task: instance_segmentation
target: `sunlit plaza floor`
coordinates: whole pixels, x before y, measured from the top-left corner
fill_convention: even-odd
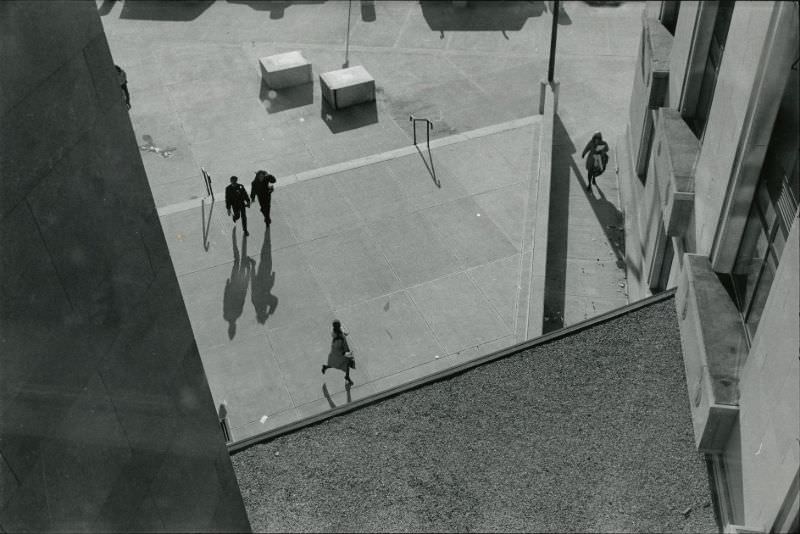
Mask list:
[[[618,188],[612,167],[599,179],[600,189],[587,194],[580,151],[593,132],[600,129],[612,144],[624,129],[643,3],[625,3],[617,7],[594,7],[582,2],[566,2],[560,19],[557,68],[560,91],[554,138],[549,243],[532,245],[525,231],[536,206],[529,200],[539,178],[539,81],[546,77],[551,15],[548,2],[523,2],[457,7],[449,3],[353,2],[347,43],[349,2],[98,2],[115,63],[127,71],[132,107],[130,115],[215,403],[225,406],[233,438],[239,440],[524,340],[522,309],[531,296],[519,279],[535,245],[548,247],[546,326],[557,328],[626,304]],[[255,206],[249,212],[249,238],[226,215],[222,191],[232,174],[248,187],[257,169],[266,169],[278,177],[269,232]],[[341,68],[345,63],[364,66],[376,80],[377,102],[333,111],[321,100],[318,74]],[[313,65],[315,83],[275,92],[262,84],[257,58],[290,50],[299,50]],[[319,373],[328,353],[332,318],[341,319],[357,361],[353,387],[346,390],[341,372]],[[431,149],[412,147],[411,115],[432,120]],[[216,201],[206,197],[200,167],[212,175]]]

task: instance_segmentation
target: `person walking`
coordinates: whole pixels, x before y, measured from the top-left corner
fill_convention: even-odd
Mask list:
[[[130,94],[127,85],[127,77],[125,71],[119,66],[115,65],[116,70],[119,84],[123,93],[124,100],[126,105],[129,110],[131,109],[130,100]]]
[[[345,372],[345,379],[347,387],[353,385],[353,381],[350,378],[349,373],[351,368],[355,369],[355,362],[350,351],[346,337],[348,334],[341,329],[341,324],[339,320],[333,320],[331,337],[332,335],[331,349],[328,356],[328,363],[322,365],[322,372],[324,375],[328,368],[335,368]]]
[[[230,184],[226,187],[225,194],[227,214],[231,216],[231,210],[233,210],[233,218],[234,224],[241,216],[244,236],[248,236],[246,210],[250,205],[250,199],[244,186],[238,183],[238,176],[230,176]]]
[[[590,192],[592,184],[596,186],[596,177],[600,175],[605,171],[609,156],[608,157],[609,146],[602,138],[601,132],[596,132],[587,144],[582,153],[582,158],[588,154],[586,161],[587,177],[587,182],[586,190]]]
[[[271,223],[270,211],[271,209],[271,196],[274,190],[274,186],[272,184],[276,183],[276,178],[272,175],[263,170],[258,170],[251,185],[251,190],[250,197],[252,201],[258,199],[260,210],[264,217],[264,221],[268,227]]]

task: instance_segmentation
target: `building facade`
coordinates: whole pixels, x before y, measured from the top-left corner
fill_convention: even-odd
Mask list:
[[[698,449],[706,454],[714,475],[721,518],[728,531],[796,531],[798,527],[798,467],[800,463],[800,221],[798,217],[800,104],[798,9],[797,1],[737,2],[650,1],[644,13],[625,145],[620,160],[620,177],[625,211],[628,278],[632,300],[675,287],[689,397]]]

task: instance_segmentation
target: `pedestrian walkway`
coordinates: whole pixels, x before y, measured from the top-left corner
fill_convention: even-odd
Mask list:
[[[517,310],[529,294],[520,294],[520,275],[531,254],[523,254],[523,231],[530,180],[536,180],[539,117],[531,117],[506,129],[502,126],[438,141],[431,151],[395,152],[391,158],[363,165],[364,159],[340,167],[346,169],[280,186],[273,195],[272,224],[268,230],[258,217],[252,215],[246,239],[227,216],[219,200],[177,211],[167,206],[162,224],[215,402],[225,406],[234,440],[247,437],[485,354],[516,342]],[[357,361],[353,387],[346,390],[342,373],[319,374],[329,349],[331,321],[340,318]]]
[[[216,404],[225,405],[234,439],[245,437],[506,346],[525,337],[523,310],[531,306],[529,286],[519,279],[532,255],[525,230],[535,218],[530,192],[536,188],[539,82],[546,74],[550,29],[549,3],[470,3],[465,9],[446,3],[378,2],[347,20],[348,2],[278,3],[225,2],[156,4],[128,2],[103,3],[103,22],[115,62],[127,70],[132,106],[131,119]],[[627,303],[624,273],[618,262],[623,251],[613,141],[624,129],[643,5],[633,2],[611,7],[562,2],[556,70],[560,85],[552,161],[545,329],[555,329]],[[252,214],[247,241],[225,215],[221,192],[233,173],[247,186],[258,168],[278,176],[270,231]],[[320,99],[317,74],[340,68],[347,57],[350,65],[363,65],[377,81],[377,102],[334,113]],[[315,82],[289,91],[273,91],[260,83],[257,57],[298,49],[313,63]],[[356,355],[355,387],[346,391],[341,373],[318,374],[328,352],[330,322],[340,318]],[[612,159],[596,190],[587,194],[580,151],[596,129],[612,144]],[[431,152],[413,147],[410,115],[433,120]],[[211,174],[217,202],[206,197],[200,167]]]

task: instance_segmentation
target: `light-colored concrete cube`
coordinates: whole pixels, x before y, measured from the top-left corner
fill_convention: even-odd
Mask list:
[[[339,109],[356,104],[375,101],[375,81],[367,71],[361,66],[355,66],[349,68],[326,72],[320,75],[320,83],[322,95],[329,104],[335,109]]]
[[[290,87],[310,82],[312,82],[312,69],[311,65],[298,50],[289,52],[260,58],[259,61],[263,78],[269,87],[276,89]]]

